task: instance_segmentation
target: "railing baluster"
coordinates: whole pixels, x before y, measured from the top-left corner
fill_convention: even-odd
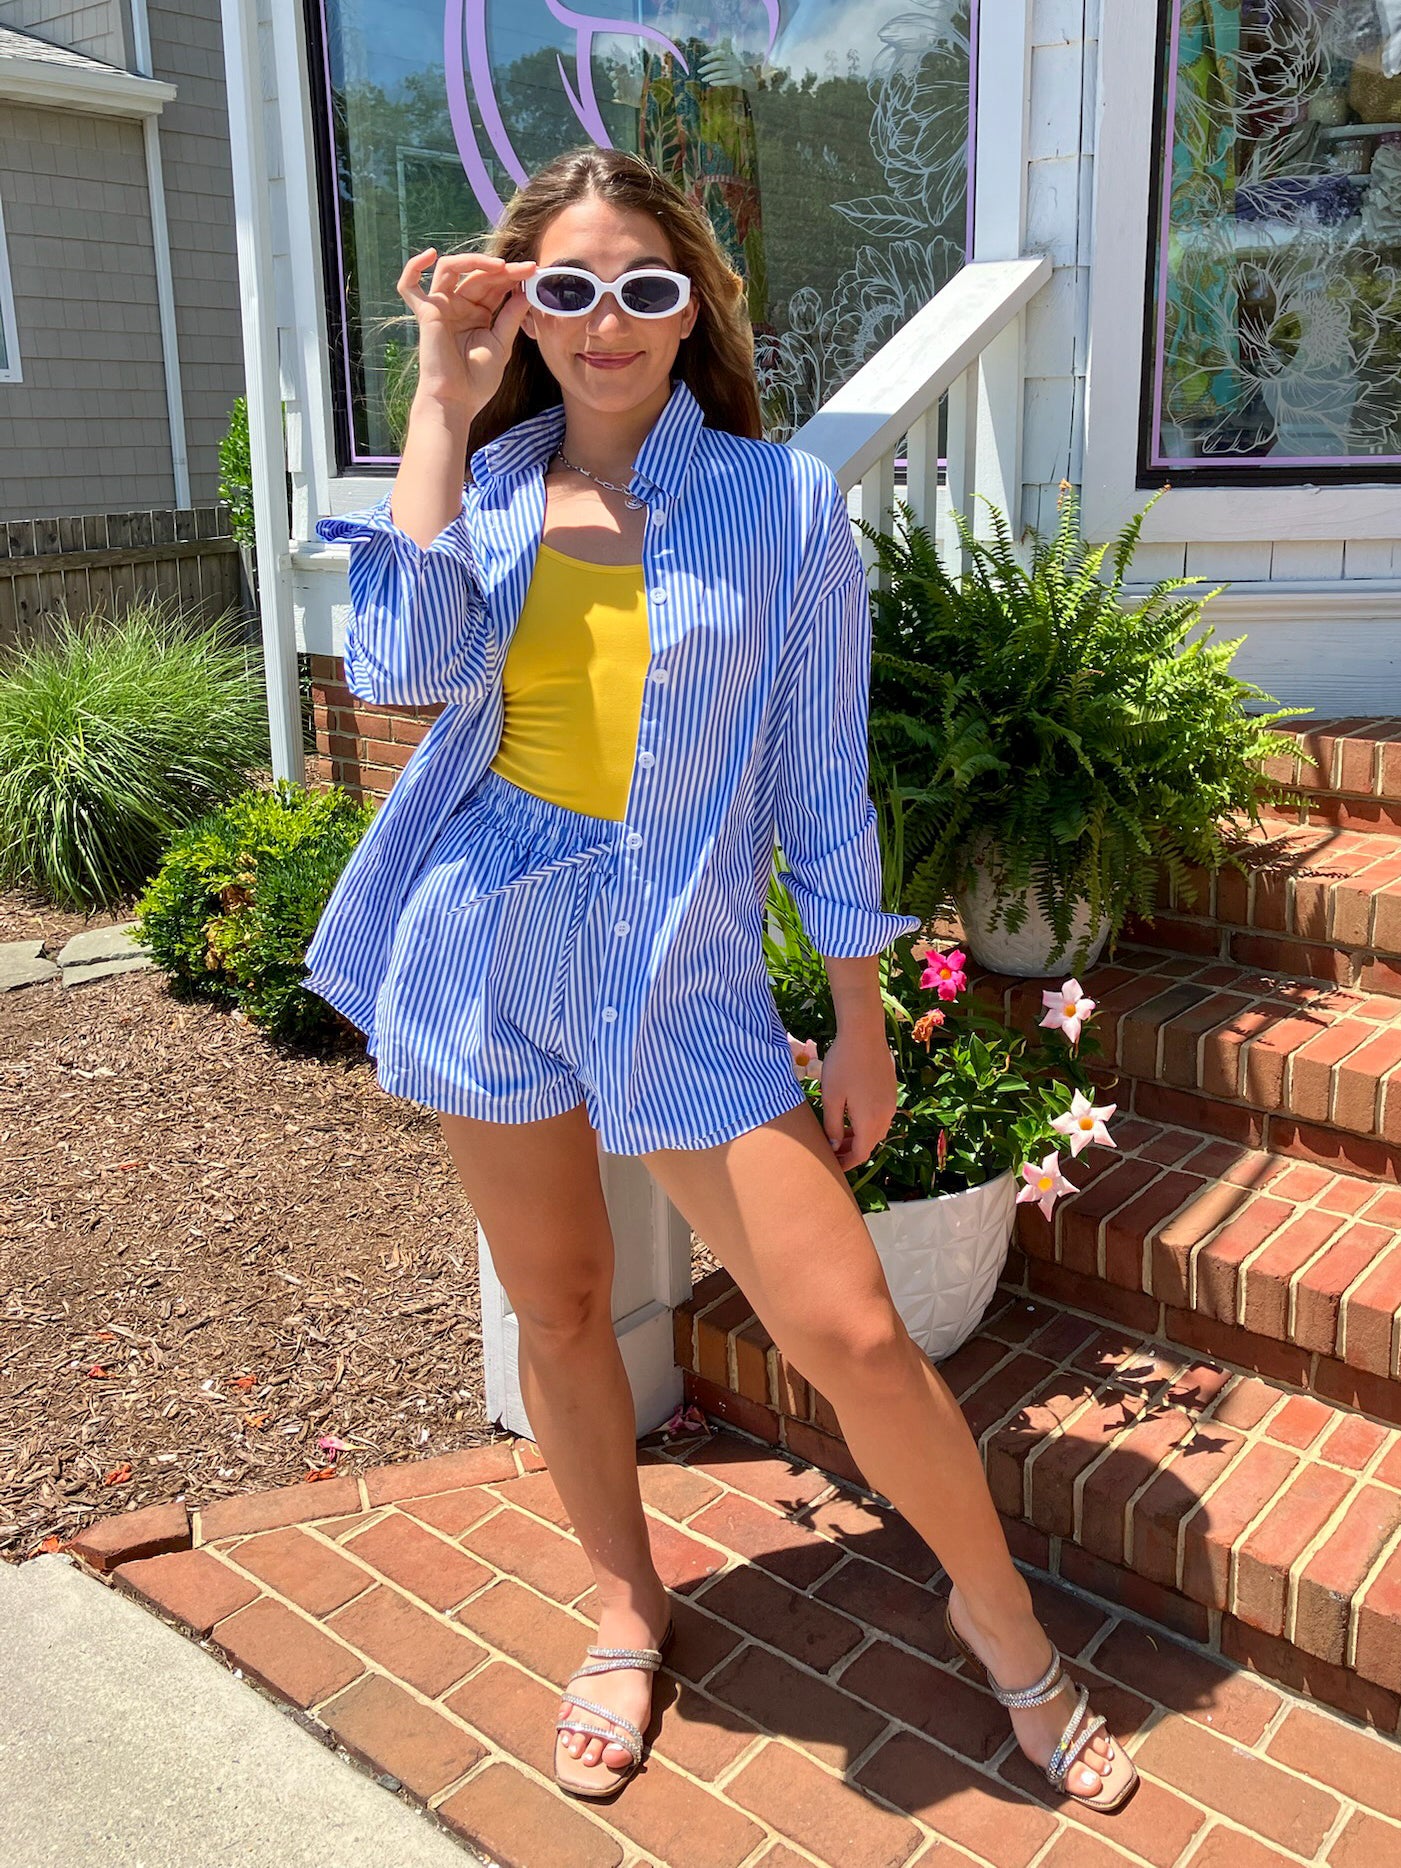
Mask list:
[[[907,438],[907,473],[906,498],[916,522],[928,529],[936,527],[939,480],[939,404],[935,404],[911,423]]]
[[[895,459],[893,450],[886,454],[861,478],[861,503],[863,519],[878,530],[889,532],[894,522]],[[861,554],[868,571],[876,567],[877,555],[869,540],[862,536],[860,543]],[[884,573],[878,573],[877,583],[882,585],[889,581]]]
[[[976,478],[971,489],[978,495],[970,518],[976,535],[981,538],[990,533],[988,500],[1005,514],[1013,537],[1020,535],[1023,336],[1024,319],[1019,313],[986,347],[979,358],[977,395],[975,448]]]
[[[969,516],[977,481],[977,424],[979,360],[975,360],[949,387],[947,403],[947,485],[950,512],[944,542],[945,559],[953,567],[967,568],[966,560],[952,516],[954,510]]]

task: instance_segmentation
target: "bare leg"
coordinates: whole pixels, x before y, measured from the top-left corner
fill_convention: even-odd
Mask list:
[[[648,1167],[689,1222],[735,1278],[780,1349],[834,1406],[851,1453],[872,1486],[888,1498],[935,1552],[951,1579],[954,1621],[1003,1687],[1023,1688],[1044,1674],[1051,1646],[1034,1616],[1027,1586],[1012,1562],[974,1440],[947,1384],[913,1343],[892,1303],[879,1260],[853,1195],[810,1106],[804,1105],[713,1149],[659,1151],[646,1156]],[[1018,1711],[1012,1718],[1019,1740],[1038,1765],[1047,1762],[1074,1703],[1065,1691],[1046,1706]],[[1100,1733],[1071,1772],[1068,1788],[1084,1795],[1097,1794],[1116,1747]]]
[[[493,1263],[519,1322],[521,1392],[533,1431],[595,1576],[600,1645],[654,1648],[670,1616],[666,1592],[654,1566],[637,1479],[635,1409],[610,1315],[614,1247],[599,1175],[596,1139],[581,1105],[557,1117],[523,1124],[500,1124],[442,1115],[439,1123],[465,1191],[489,1240]],[[582,1692],[647,1729],[653,1678],[641,1669],[627,1668],[589,1678]],[[561,1735],[570,1756],[617,1771],[631,1763],[626,1748],[578,1733]],[[564,1700],[558,1717],[574,1716],[571,1702]]]

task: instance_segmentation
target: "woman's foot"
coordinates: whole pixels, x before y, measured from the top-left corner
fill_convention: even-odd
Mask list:
[[[999,1687],[1008,1690],[1031,1686],[1043,1677],[1051,1663],[1052,1649],[1049,1639],[1031,1613],[993,1634],[976,1628],[956,1587],[950,1593],[949,1614],[954,1628],[980,1660]],[[1014,1732],[1026,1755],[1042,1770],[1050,1760],[1076,1704],[1076,1691],[1067,1674],[1062,1690],[1044,1705],[1009,1710]],[[1093,1798],[1123,1774],[1127,1760],[1105,1730],[1094,1735],[1067,1776],[1065,1791],[1082,1799]]]
[[[654,1677],[646,1668],[622,1666],[574,1682],[587,1700],[616,1711],[645,1733],[650,1718]],[[605,1607],[600,1610],[595,1646],[657,1649],[670,1619],[670,1610],[664,1594],[646,1613],[627,1606]],[[599,1790],[607,1789],[614,1774],[629,1770],[634,1760],[627,1747],[581,1733],[562,1732],[557,1735],[557,1758],[577,1760],[569,1775],[577,1779],[596,1778]],[[580,1709],[566,1696],[561,1699],[558,1717],[594,1724],[603,1723],[595,1712]]]

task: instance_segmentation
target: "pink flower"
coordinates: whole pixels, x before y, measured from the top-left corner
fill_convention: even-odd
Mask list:
[[[1044,1218],[1050,1219],[1053,1206],[1058,1198],[1077,1191],[1074,1185],[1065,1178],[1061,1171],[1059,1154],[1054,1150],[1045,1156],[1039,1167],[1030,1163],[1022,1165],[1021,1173],[1025,1184],[1017,1196],[1017,1204],[1034,1202],[1039,1205]]]
[[[699,1432],[709,1433],[709,1429],[705,1417],[695,1404],[682,1403],[663,1425],[662,1432],[669,1438]]]
[[[951,1001],[967,986],[966,957],[962,951],[955,950],[947,955],[931,954],[927,956],[925,969],[920,981],[921,987],[927,990],[936,989],[940,1000]]]
[[[1043,991],[1042,998],[1046,1013],[1039,1022],[1042,1028],[1061,1029],[1074,1047],[1078,1044],[1083,1024],[1088,1021],[1095,1008],[1095,1001],[1084,996],[1079,980],[1069,979],[1056,991]]]
[[[1055,1131],[1069,1139],[1073,1157],[1078,1157],[1084,1148],[1092,1144],[1113,1148],[1117,1146],[1108,1132],[1106,1122],[1116,1112],[1117,1105],[1093,1106],[1089,1098],[1077,1090],[1074,1094],[1070,1111],[1053,1119],[1051,1126]]]
[[[795,1073],[799,1080],[810,1078],[820,1083],[822,1067],[820,1056],[815,1041],[799,1039],[787,1033]]]

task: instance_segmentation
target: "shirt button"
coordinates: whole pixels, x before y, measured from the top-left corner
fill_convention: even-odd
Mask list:
[[[655,525],[659,527],[666,525],[668,515],[667,508],[659,503],[653,510],[653,520]]]
[[[649,594],[650,600],[655,604],[663,604],[668,601],[668,593],[665,588],[659,586],[652,589]]]
[[[664,668],[659,668],[652,673],[651,679],[658,684],[665,684],[669,677],[668,670]]]
[[[605,1022],[612,1022],[616,1019],[617,1015],[616,1009],[610,1006],[606,1006],[602,1012],[602,1017]]]
[[[625,846],[630,849],[635,849],[641,846],[643,839],[640,833],[631,830],[625,837]]]
[[[639,764],[644,768],[651,768],[655,763],[655,756],[648,751],[642,751],[639,755]]]
[[[614,929],[615,935],[619,937],[624,937],[630,932],[630,925],[626,920],[617,922]]]

